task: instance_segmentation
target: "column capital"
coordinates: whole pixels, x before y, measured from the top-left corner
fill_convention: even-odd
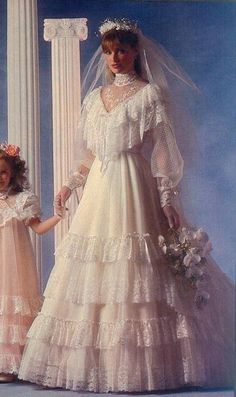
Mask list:
[[[68,18],[64,19],[44,19],[44,37],[45,41],[50,41],[53,39],[58,38],[73,37],[77,37],[82,41],[87,39],[88,31],[87,22],[87,18]]]

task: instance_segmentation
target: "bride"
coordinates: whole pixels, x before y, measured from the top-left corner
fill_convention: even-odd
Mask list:
[[[56,262],[47,284],[44,303],[28,334],[28,339],[19,374],[20,378],[47,386],[99,392],[118,391],[143,391],[169,389],[188,386],[231,386],[233,381],[233,323],[232,314],[234,287],[207,252],[205,257],[207,273],[207,293],[210,298],[205,306],[199,309],[194,296],[196,289],[182,277],[176,277],[168,263],[168,259],[159,245],[161,235],[167,236],[169,227],[174,231],[186,225],[176,195],[183,173],[183,161],[173,132],[175,114],[171,113],[173,98],[168,80],[168,74],[179,83],[194,85],[170,56],[162,48],[146,38],[134,23],[123,20],[107,20],[100,26],[101,44],[88,66],[84,81],[84,88],[87,92],[83,105],[76,149],[77,170],[68,180],[56,197],[56,211],[62,214],[65,203],[74,188],[84,186],[83,194],[69,231],[56,252]],[[101,80],[107,82],[101,86]]]

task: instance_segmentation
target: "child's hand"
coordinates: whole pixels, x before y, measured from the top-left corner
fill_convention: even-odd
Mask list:
[[[54,202],[55,213],[61,217],[63,217],[66,208],[65,207],[65,203],[69,198],[71,194],[71,189],[66,186],[63,186],[62,188],[56,196]]]

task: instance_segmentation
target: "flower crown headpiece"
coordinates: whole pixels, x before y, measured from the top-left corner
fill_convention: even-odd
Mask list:
[[[101,35],[103,35],[108,31],[115,29],[115,30],[119,30],[130,31],[134,33],[138,33],[138,27],[136,22],[133,22],[125,18],[120,18],[122,19],[105,19],[104,21],[99,28],[99,31]]]
[[[9,144],[5,142],[6,143],[1,143],[0,145],[0,149],[4,151],[9,157],[15,157],[19,156],[20,152],[20,148],[17,146],[13,144]]]

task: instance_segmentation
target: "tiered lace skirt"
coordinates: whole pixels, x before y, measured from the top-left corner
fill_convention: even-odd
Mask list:
[[[123,153],[117,161],[110,161],[104,174],[100,172],[101,163],[96,159],[91,169],[83,195],[68,234],[56,251],[56,262],[49,279],[45,292],[45,300],[41,311],[30,329],[20,371],[20,378],[52,387],[101,392],[116,391],[139,391],[176,388],[185,385],[230,385],[232,381],[232,361],[233,327],[232,319],[233,297],[233,286],[209,257],[209,272],[212,276],[209,285],[211,300],[207,308],[200,311],[194,306],[192,289],[172,275],[158,247],[158,236],[166,226],[159,204],[155,184],[146,161],[138,154]]]
[[[0,373],[12,373],[17,374],[19,369],[27,333],[33,320],[40,309],[41,302],[39,292],[36,268],[32,248],[28,231],[23,222],[16,219],[11,219],[4,225],[0,226]]]

